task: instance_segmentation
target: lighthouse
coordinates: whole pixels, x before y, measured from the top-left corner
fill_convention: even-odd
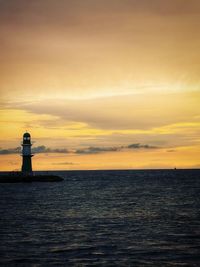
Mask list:
[[[22,144],[22,172],[27,175],[32,175],[32,165],[31,158],[33,155],[31,153],[31,148],[32,144],[31,141],[31,137],[29,133],[27,131],[23,136],[23,140],[21,146]]]

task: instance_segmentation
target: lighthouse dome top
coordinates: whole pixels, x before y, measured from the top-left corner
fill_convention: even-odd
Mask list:
[[[25,134],[24,132],[23,139],[23,144],[30,145],[31,145],[31,137],[29,133],[27,131]]]
[[[30,137],[30,135],[27,131],[26,133],[24,133],[23,137]]]

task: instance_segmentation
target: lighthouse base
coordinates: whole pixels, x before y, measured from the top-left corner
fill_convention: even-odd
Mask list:
[[[23,155],[22,169],[22,173],[27,176],[28,175],[30,175],[31,177],[32,173],[32,164],[31,157],[34,155]]]

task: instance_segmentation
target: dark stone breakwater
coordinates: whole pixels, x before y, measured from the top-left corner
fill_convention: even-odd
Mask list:
[[[6,174],[8,175],[4,175],[0,176],[0,183],[21,183],[38,182],[58,182],[63,181],[63,178],[59,176],[55,175],[34,175],[32,176],[20,175]]]

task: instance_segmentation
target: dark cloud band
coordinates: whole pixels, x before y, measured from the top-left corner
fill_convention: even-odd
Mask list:
[[[49,148],[45,146],[40,146],[32,148],[32,153],[68,153],[68,150],[66,149],[57,149],[59,148],[53,149]],[[0,149],[0,155],[17,154],[19,154],[21,152],[21,148],[19,147],[15,147],[17,148],[4,149]]]
[[[127,149],[136,149],[134,150],[141,149],[155,149],[159,148],[159,147],[146,144],[134,143],[136,144],[131,144],[127,146],[104,147],[90,147],[81,149],[77,149],[74,151],[70,151],[64,148],[63,149],[55,148],[49,148],[45,146],[40,146],[32,148],[32,153],[66,153],[85,154],[95,154],[109,152],[116,152]],[[15,147],[17,148],[4,149],[0,149],[0,155],[17,154],[18,154],[21,152],[21,148],[19,147]]]

